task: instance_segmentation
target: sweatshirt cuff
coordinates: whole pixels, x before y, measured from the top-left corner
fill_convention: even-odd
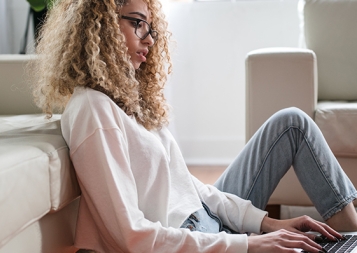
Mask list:
[[[223,233],[227,238],[227,243],[228,247],[225,252],[230,253],[247,253],[248,251],[248,236],[245,234],[226,234],[224,231]]]
[[[244,221],[243,226],[244,231],[253,233],[257,234],[261,234],[261,224],[264,217],[267,216],[268,213],[267,212],[257,208],[252,205],[246,210],[245,215],[245,216],[243,220]]]

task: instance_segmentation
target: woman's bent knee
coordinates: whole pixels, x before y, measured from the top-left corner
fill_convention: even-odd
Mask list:
[[[305,119],[311,120],[311,119],[305,112],[300,109],[296,107],[291,107],[280,110],[273,115],[273,118],[277,118],[274,120],[285,121],[286,121],[290,123],[290,124],[294,124],[300,122],[304,122],[307,120]]]

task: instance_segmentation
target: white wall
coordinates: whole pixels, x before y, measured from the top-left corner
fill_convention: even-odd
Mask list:
[[[245,0],[247,1],[199,2],[164,2],[164,8],[176,45],[173,55],[174,71],[168,86],[168,94],[170,103],[173,107],[173,121],[171,128],[176,137],[188,164],[207,164],[224,165],[229,163],[243,147],[245,142],[245,70],[244,63],[246,55],[251,50],[264,47],[279,46],[298,46],[299,32],[297,12],[297,0]],[[10,35],[11,47],[9,53],[18,53],[26,22],[28,7],[27,0],[0,0],[7,2],[8,13],[11,17],[9,20],[12,33]],[[31,26],[30,39],[34,35]]]
[[[10,33],[10,29],[8,19],[8,15],[9,11],[8,10],[8,6],[6,1],[0,1],[0,53],[3,53],[10,52],[10,46],[11,42],[10,40],[10,36],[5,36]]]
[[[245,57],[248,52],[256,48],[279,46],[298,46],[299,34],[299,28],[297,12],[297,1],[286,0],[284,1],[266,1],[206,2],[166,3],[164,6],[170,26],[177,44],[173,57],[174,71],[169,86],[174,115],[174,131],[187,163],[192,164],[229,164],[243,147],[245,142]]]

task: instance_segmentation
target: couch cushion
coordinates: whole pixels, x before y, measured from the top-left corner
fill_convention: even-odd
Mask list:
[[[68,154],[68,148],[61,135],[60,122],[60,117],[58,114],[49,120],[45,119],[44,115],[22,115],[18,116],[0,116],[0,214],[0,246],[18,232],[47,213],[56,211],[64,206],[79,196],[80,192],[73,167]]]
[[[305,42],[307,47],[315,52],[317,58],[318,68],[318,98],[321,100],[357,100],[357,73],[356,69],[357,63],[357,52],[356,48],[357,40],[357,31],[356,27],[357,19],[357,1],[351,0],[300,0],[300,9],[303,11],[301,27],[304,27]]]
[[[49,211],[51,206],[50,199],[50,194],[48,162],[48,156],[38,149],[30,146],[2,145],[2,139],[1,137],[0,156],[0,214],[0,248],[9,240],[20,231],[45,214]]]
[[[335,155],[341,157],[357,157],[357,102],[348,102],[344,101],[330,102],[324,101],[326,102],[319,102],[317,106],[315,117],[315,121],[320,128],[326,139],[330,147]]]

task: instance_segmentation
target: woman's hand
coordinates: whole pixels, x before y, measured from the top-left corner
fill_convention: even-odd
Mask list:
[[[262,253],[260,252],[269,253],[297,253],[294,248],[299,248],[312,253],[319,253],[324,252],[321,246],[313,241],[307,236],[281,229],[277,231],[269,233],[263,235],[251,236],[248,237],[248,253]]]
[[[248,239],[248,253],[261,252],[266,252],[264,253],[272,252],[276,253],[283,252],[296,252],[293,248],[300,248],[306,251],[315,253],[324,252],[321,246],[315,242],[316,236],[315,234],[307,233],[306,232],[312,231],[320,233],[332,241],[345,238],[343,236],[325,224],[317,221],[307,216],[300,216],[302,217],[284,220],[278,220],[267,217],[262,220],[261,230],[269,233],[267,234],[256,236],[250,236]]]
[[[315,220],[307,216],[302,216],[296,218],[284,220],[278,220],[267,217],[264,218],[262,222],[261,229],[264,232],[271,232],[276,231],[282,229],[303,235],[308,236],[310,239],[315,240],[316,234],[306,233],[311,231],[320,233],[322,235],[326,236],[328,239],[333,241],[337,239],[343,239],[344,237],[326,224]]]

